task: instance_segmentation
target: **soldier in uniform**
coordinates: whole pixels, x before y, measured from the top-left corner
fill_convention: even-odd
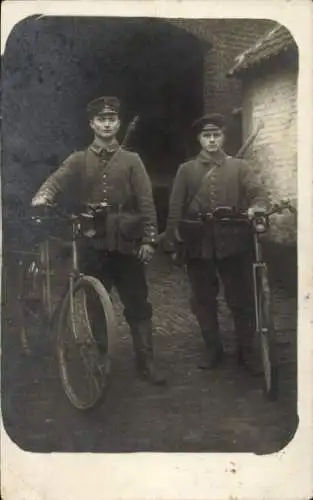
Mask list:
[[[181,165],[177,172],[170,198],[168,219],[163,241],[163,249],[174,256],[177,248],[182,246],[191,290],[191,307],[198,321],[207,350],[204,362],[200,367],[209,369],[218,365],[223,357],[223,349],[220,337],[217,312],[218,274],[223,282],[226,301],[233,315],[237,338],[238,354],[245,367],[255,374],[259,372],[253,348],[254,320],[253,294],[251,283],[252,238],[248,227],[244,224],[223,226],[216,221],[207,223],[203,222],[204,214],[212,213],[218,207],[231,207],[238,211],[247,209],[252,217],[254,210],[266,209],[267,205],[266,197],[252,170],[246,161],[228,156],[222,149],[225,135],[225,120],[222,115],[216,113],[206,115],[196,121],[193,125],[202,149],[196,157]]]
[[[100,279],[109,292],[114,285],[124,306],[124,316],[130,327],[135,355],[137,373],[146,380],[154,384],[162,384],[166,381],[156,369],[153,358],[152,317],[152,307],[148,300],[148,291],[144,265],[152,258],[157,235],[157,220],[150,179],[138,154],[123,149],[115,138],[120,126],[119,112],[120,104],[118,98],[109,96],[96,99],[87,106],[89,124],[94,134],[94,140],[87,150],[74,152],[63,163],[43,184],[32,200],[32,206],[45,205],[66,198],[69,191],[75,193],[77,204],[85,205],[106,202],[108,206],[106,216],[96,229],[95,237],[86,239],[79,252],[80,268],[85,274],[92,275]]]

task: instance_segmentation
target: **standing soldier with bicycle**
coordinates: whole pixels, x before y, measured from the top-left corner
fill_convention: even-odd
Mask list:
[[[254,310],[251,274],[252,240],[248,226],[240,225],[223,225],[211,220],[206,221],[206,217],[219,207],[232,207],[237,211],[248,209],[252,217],[254,210],[266,209],[266,197],[246,161],[228,156],[222,151],[225,135],[225,121],[222,115],[216,113],[203,116],[192,125],[202,148],[197,157],[181,165],[174,181],[171,195],[167,225],[163,240],[164,250],[176,256],[178,247],[183,254],[191,287],[191,307],[198,321],[207,350],[207,355],[204,363],[199,367],[210,369],[218,365],[223,357],[223,348],[219,333],[218,317],[217,312],[218,274],[221,278],[224,286],[226,301],[233,315],[238,345],[238,355],[246,368],[253,373],[259,372],[254,353],[253,345],[254,329]]]
[[[99,278],[108,291],[115,285],[124,307],[124,316],[129,325],[132,336],[138,374],[153,384],[161,384],[166,381],[156,370],[153,359],[152,326],[152,307],[148,300],[148,291],[144,266],[152,257],[157,235],[157,221],[150,179],[138,154],[124,150],[115,138],[120,126],[119,110],[120,104],[116,97],[101,97],[91,102],[87,108],[89,123],[94,135],[94,140],[86,151],[77,151],[70,155],[55,173],[51,175],[41,187],[31,202],[33,206],[49,204],[70,191],[75,194],[77,201],[85,205],[101,203],[108,204],[105,216],[100,217],[95,227],[95,234],[86,241],[80,251],[80,269],[85,273]]]

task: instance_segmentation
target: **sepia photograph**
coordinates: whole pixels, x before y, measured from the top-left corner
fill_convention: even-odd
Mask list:
[[[200,17],[132,15],[41,15],[39,10],[13,25],[1,53],[1,190],[2,224],[1,302],[1,408],[3,428],[9,439],[22,451],[43,457],[49,454],[89,454],[128,458],[139,452],[170,455],[251,454],[264,457],[282,452],[291,444],[299,428],[299,224],[299,47],[291,31],[282,23],[267,17]],[[236,474],[236,462],[230,462],[228,473]]]
[[[6,432],[23,449],[36,452],[239,452],[272,453],[285,447],[297,430],[297,108],[298,47],[289,30],[274,21],[259,19],[192,19],[35,17],[25,19],[12,30],[3,56],[2,153],[3,256],[2,301],[2,411]]]

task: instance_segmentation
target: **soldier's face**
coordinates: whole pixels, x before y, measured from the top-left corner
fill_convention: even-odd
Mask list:
[[[90,126],[93,131],[97,137],[104,139],[109,139],[115,136],[118,131],[120,126],[120,122],[119,118],[117,114],[105,114],[103,115],[98,115],[92,118],[90,122]]]
[[[224,133],[220,128],[216,127],[217,128],[211,128],[202,130],[198,137],[201,147],[205,150],[210,153],[216,152],[222,149],[224,141]]]

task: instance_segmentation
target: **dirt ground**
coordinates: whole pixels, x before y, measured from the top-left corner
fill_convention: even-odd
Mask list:
[[[147,269],[150,286],[150,297],[154,307],[155,344],[157,358],[168,379],[166,387],[153,387],[135,377],[131,341],[118,299],[114,294],[118,325],[115,338],[111,340],[114,358],[110,389],[104,405],[92,414],[83,414],[72,408],[63,394],[54,354],[54,339],[43,336],[41,348],[30,356],[23,354],[19,341],[14,300],[15,287],[13,279],[9,280],[7,303],[2,312],[2,409],[5,427],[12,440],[24,449],[39,452],[130,452],[143,451],[166,452],[252,452],[259,454],[271,453],[284,447],[292,438],[297,428],[296,355],[296,329],[297,311],[296,298],[282,290],[274,290],[275,321],[279,346],[280,392],[277,402],[269,402],[264,399],[259,380],[251,377],[236,366],[233,357],[234,341],[230,314],[221,297],[220,304],[220,323],[227,356],[221,367],[211,372],[198,370],[197,363],[205,352],[196,322],[189,309],[189,286],[183,270],[171,267],[166,257],[157,254]]]

